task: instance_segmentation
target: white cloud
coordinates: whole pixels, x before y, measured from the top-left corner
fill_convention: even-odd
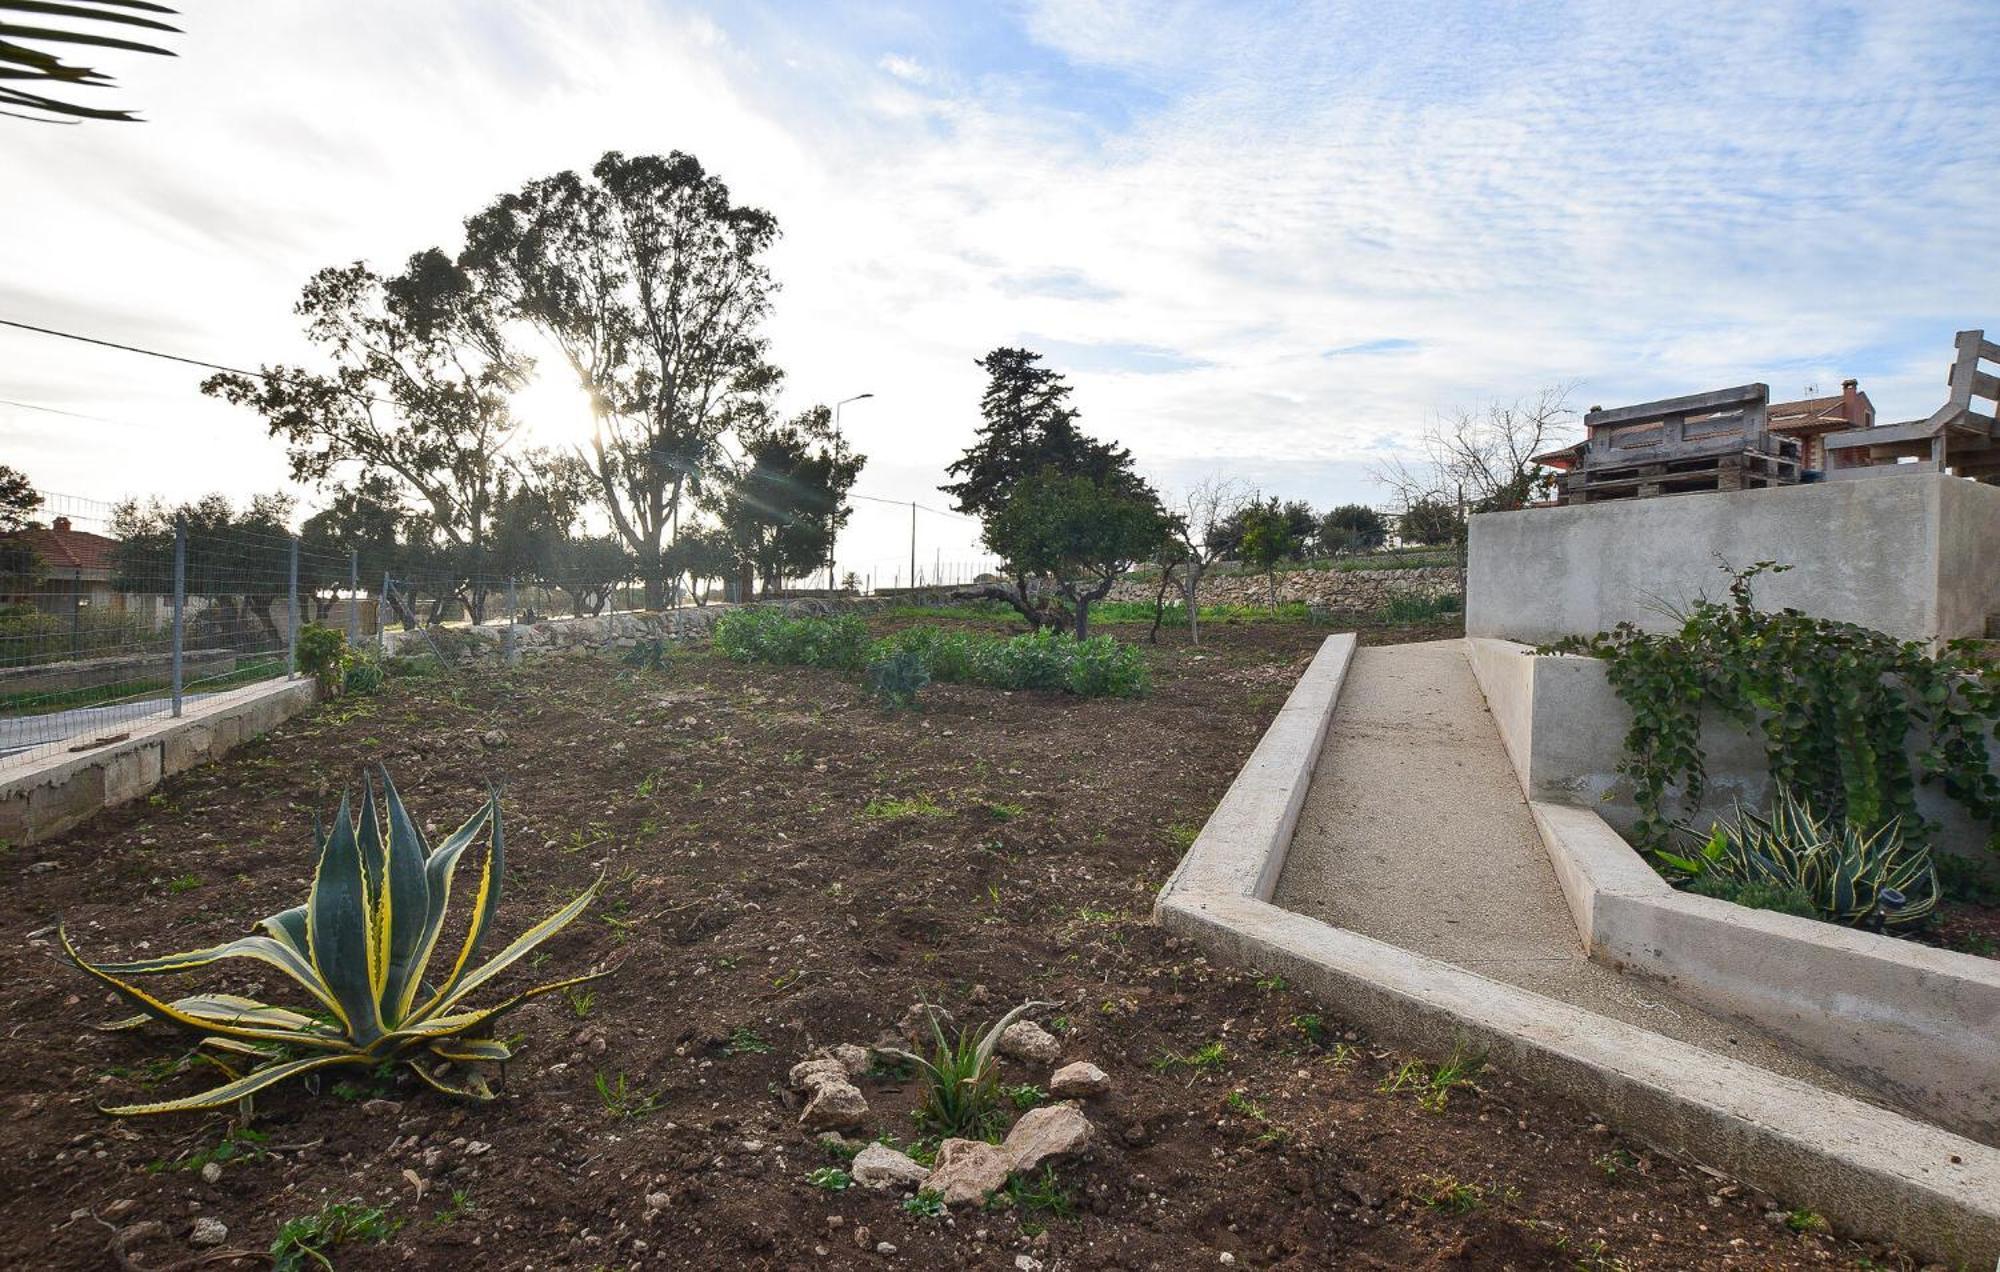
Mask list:
[[[1174,481],[1221,464],[1316,500],[1378,496],[1365,465],[1445,407],[1580,378],[1582,400],[1611,403],[1762,378],[1780,395],[1858,373],[1886,417],[1930,410],[1954,328],[1990,322],[2000,243],[2000,161],[1976,134],[2000,81],[1990,58],[2000,19],[1976,6],[1839,10],[1808,3],[1673,14],[1622,4],[1434,7],[1035,3],[1018,29],[953,39],[962,15],[843,13],[816,27],[749,7],[704,13],[671,6],[375,3],[193,13],[177,62],[119,67],[150,124],[68,130],[0,127],[0,188],[0,313],[231,362],[301,357],[289,303],[312,268],[360,256],[387,263],[438,240],[496,192],[611,149],[689,149],[785,227],[772,263],[785,287],[770,329],[792,406],[874,391],[846,420],[872,464],[862,488],[942,505],[932,487],[976,426],[977,354],[1031,336],[1070,353],[1086,422]],[[102,494],[276,485],[284,465],[253,420],[191,392],[199,374],[0,331],[0,394],[132,422],[108,447],[101,426],[0,408],[0,440],[48,484]],[[849,537],[857,563],[907,557],[907,511],[864,506]],[[964,527],[924,517],[946,554],[970,550]]]

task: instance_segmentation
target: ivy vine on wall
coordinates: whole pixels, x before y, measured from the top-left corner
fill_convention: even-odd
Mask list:
[[[1872,829],[1900,817],[1906,837],[1924,842],[1937,832],[1915,806],[1918,785],[1933,782],[1991,829],[2000,824],[2000,781],[1991,770],[1990,740],[2000,737],[2000,668],[1974,658],[1968,642],[1954,642],[1940,654],[1859,625],[1805,615],[1796,610],[1760,611],[1752,598],[1756,576],[1791,568],[1764,560],[1742,570],[1721,567],[1730,578],[1727,602],[1699,599],[1682,615],[1678,630],[1652,634],[1624,622],[1608,633],[1563,639],[1540,650],[1605,659],[1611,686],[1633,713],[1620,769],[1633,780],[1640,817],[1634,836],[1645,848],[1663,847],[1674,824],[1666,806],[1669,789],[1678,785],[1682,805],[1691,811],[1701,799],[1706,779],[1699,732],[1703,712],[1710,709],[1761,733],[1771,773],[1821,814]],[[2000,852],[2000,833],[1988,845]]]

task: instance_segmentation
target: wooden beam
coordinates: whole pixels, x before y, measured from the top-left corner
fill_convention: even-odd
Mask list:
[[[1679,415],[1707,414],[1733,408],[1761,406],[1768,403],[1769,391],[1767,384],[1753,383],[1720,390],[1588,413],[1585,417],[1586,428],[1594,428],[1659,419]]]

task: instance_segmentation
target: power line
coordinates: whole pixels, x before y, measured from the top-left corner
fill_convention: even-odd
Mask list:
[[[213,370],[267,380],[277,380],[277,376],[261,371],[251,371],[227,365],[0,317],[0,325],[34,333]],[[891,499],[849,492],[851,498],[899,506],[911,506],[934,515],[970,521],[979,519],[952,511],[937,509],[915,501]],[[109,423],[123,423],[115,420],[0,398],[0,404]],[[357,395],[382,405],[394,405],[368,395]]]
[[[0,325],[45,335],[219,371],[265,379],[273,378],[266,373],[253,371],[164,352],[7,319],[0,318]]]
[[[849,492],[851,498],[903,507],[915,507],[922,511],[936,515],[977,522],[978,518],[951,511],[936,509],[915,501],[894,499]]]

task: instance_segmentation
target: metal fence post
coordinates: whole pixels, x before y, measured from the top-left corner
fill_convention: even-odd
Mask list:
[[[388,654],[388,626],[391,608],[390,596],[391,580],[389,573],[385,569],[381,589],[378,594],[377,617],[378,653],[385,658]]]
[[[509,665],[518,659],[516,629],[517,613],[516,580],[511,574],[507,579],[506,592],[506,601],[508,613],[508,625],[504,635],[504,658]]]
[[[349,611],[348,616],[348,642],[350,647],[358,646],[360,635],[360,600],[358,580],[358,549],[350,549],[350,574],[348,594]]]
[[[83,604],[83,589],[80,568],[73,569],[72,588],[70,600],[72,614],[71,633],[71,656],[73,659],[82,657],[81,622],[81,615]]]
[[[288,627],[287,678],[295,677],[297,673],[297,646],[300,611],[298,589],[298,565],[299,539],[293,535],[289,541]]]
[[[171,715],[177,719],[183,712],[185,607],[186,591],[186,529],[184,519],[176,517],[175,529],[171,653]]]

